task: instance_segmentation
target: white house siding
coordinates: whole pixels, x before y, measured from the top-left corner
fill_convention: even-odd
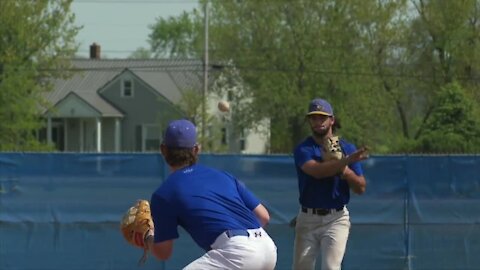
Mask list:
[[[257,129],[249,129],[244,131],[245,138],[240,138],[240,134],[233,133],[233,128],[235,123],[231,122],[231,112],[221,112],[218,108],[218,102],[221,100],[226,100],[226,97],[218,97],[216,94],[212,93],[208,95],[207,102],[207,110],[209,114],[216,115],[220,119],[225,119],[224,124],[217,127],[219,129],[226,127],[227,131],[228,143],[227,147],[229,153],[254,154],[264,154],[269,152],[270,130],[270,123],[269,119],[265,119],[259,122]],[[245,139],[245,149],[241,150],[241,140]],[[232,110],[235,104],[230,104]]]
[[[246,132],[246,139],[245,137],[246,142],[245,149],[240,153],[245,154],[264,154],[269,152],[268,144],[270,137],[270,132],[269,134],[270,126],[270,121],[267,119],[265,119],[259,124],[258,131],[251,130]]]

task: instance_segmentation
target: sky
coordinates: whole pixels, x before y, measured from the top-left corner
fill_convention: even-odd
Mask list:
[[[170,16],[176,16],[180,14],[184,11],[190,11],[198,7],[198,0],[74,0],[71,7],[73,13],[75,13],[75,21],[77,26],[83,26],[76,38],[79,48],[77,55],[84,57],[89,57],[89,46],[94,42],[101,46],[101,54],[102,58],[126,58],[139,47],[150,48],[147,40],[150,33],[148,26],[154,24],[158,17],[168,18]]]

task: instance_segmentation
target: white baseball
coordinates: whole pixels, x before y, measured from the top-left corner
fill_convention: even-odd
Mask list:
[[[225,101],[226,100],[222,100],[218,102],[218,109],[222,112],[228,112],[230,110],[230,106],[229,102]]]

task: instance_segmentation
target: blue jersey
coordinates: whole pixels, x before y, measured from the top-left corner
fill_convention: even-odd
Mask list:
[[[154,242],[159,242],[179,238],[178,226],[183,227],[200,247],[207,251],[211,249],[211,245],[220,234],[229,229],[253,229],[260,228],[260,224],[256,216],[252,211],[261,203],[244,185],[230,174],[197,164],[174,171],[152,195],[151,200],[151,211],[155,227]]]
[[[350,193],[349,186],[346,180],[341,179],[339,175],[322,179],[317,179],[305,173],[301,168],[307,161],[311,160],[322,161],[322,147],[316,143],[312,137],[308,137],[294,149],[294,158],[298,179],[299,197],[299,201],[302,206],[309,208],[329,208],[327,209],[339,208],[349,203]],[[340,139],[340,145],[345,155],[348,155],[356,151],[356,147],[352,144]],[[357,162],[349,165],[350,168],[359,176],[363,175],[361,164]]]

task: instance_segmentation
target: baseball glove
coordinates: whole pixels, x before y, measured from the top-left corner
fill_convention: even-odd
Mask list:
[[[324,140],[323,148],[324,152],[323,160],[332,160],[336,159],[338,160],[342,159],[343,155],[343,154],[339,141],[339,137],[337,136],[331,136],[333,137],[329,137]]]
[[[148,248],[145,242],[146,237],[153,234],[154,226],[153,221],[151,215],[149,202],[146,200],[138,200],[133,206],[129,208],[122,218],[120,226],[123,236],[127,241],[127,242],[136,247],[143,248],[144,253],[138,264],[143,264],[146,260],[147,256]],[[140,241],[137,239],[141,239]]]

